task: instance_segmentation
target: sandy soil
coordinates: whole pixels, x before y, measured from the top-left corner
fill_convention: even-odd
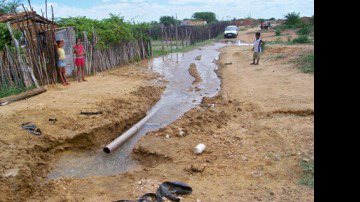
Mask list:
[[[251,66],[251,47],[229,46],[221,50],[219,75],[222,79],[222,91],[217,97],[204,99],[200,106],[190,111],[174,123],[156,132],[150,133],[142,138],[135,147],[132,157],[141,162],[142,166],[138,169],[124,174],[104,177],[91,177],[83,179],[63,178],[46,182],[42,181],[41,186],[33,188],[26,201],[113,201],[121,199],[134,199],[148,192],[155,192],[157,187],[161,182],[176,180],[185,182],[192,186],[194,193],[183,197],[184,201],[314,201],[314,189],[298,183],[302,173],[300,163],[304,158],[313,160],[314,142],[314,119],[313,115],[314,105],[314,75],[301,73],[295,66],[292,60],[305,51],[313,49],[313,46],[305,45],[288,46],[282,45],[272,45],[267,47],[258,66]],[[18,135],[13,137],[13,141],[24,142],[23,147],[35,147],[26,144],[37,138],[18,130]],[[203,143],[207,146],[205,152],[196,156],[192,150],[198,143]],[[14,125],[6,130],[18,127],[24,120],[13,115]],[[81,121],[79,117],[71,120],[75,123]],[[238,36],[242,37],[253,30],[249,30]],[[137,82],[129,82],[128,87],[134,86]],[[11,148],[10,144],[1,143],[4,147]],[[80,108],[74,108],[74,113],[78,113]],[[21,135],[30,139],[20,139]],[[7,189],[12,190],[12,186],[8,185]],[[136,96],[141,96],[144,91]]]
[[[90,77],[87,82],[78,83],[73,81],[69,87],[57,86],[47,86],[48,92],[31,98],[4,106],[0,107],[0,190],[0,201],[7,201],[22,200],[36,190],[48,169],[49,162],[55,154],[65,150],[92,148],[102,146],[113,139],[121,132],[142,118],[150,107],[160,98],[163,88],[149,82],[158,77],[144,68],[145,63],[140,63]],[[33,121],[42,132],[42,136],[35,136],[22,129],[21,124]],[[83,112],[95,112],[100,111],[104,114],[87,116],[79,114]],[[55,124],[48,119],[56,119]]]

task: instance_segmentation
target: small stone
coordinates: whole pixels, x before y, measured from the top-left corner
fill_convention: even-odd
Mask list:
[[[168,133],[166,136],[166,139],[169,139],[170,137],[170,135]]]
[[[142,183],[142,181],[138,181],[138,185],[141,185]]]
[[[16,177],[18,175],[19,171],[19,169],[17,168],[12,169],[8,170],[5,174],[1,175],[4,177]]]
[[[197,172],[203,172],[205,169],[205,165],[200,165],[192,164],[190,168],[192,170],[190,171]]]
[[[261,171],[253,171],[252,174],[253,177],[260,177],[262,175]]]
[[[274,158],[275,158],[276,161],[280,161],[281,159],[280,155],[279,154],[275,154]]]
[[[311,161],[307,158],[303,158],[302,161],[307,162]]]

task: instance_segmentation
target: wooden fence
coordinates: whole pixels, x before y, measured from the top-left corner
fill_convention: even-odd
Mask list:
[[[48,29],[44,30],[35,30],[35,34],[45,34],[44,40],[40,44],[35,44],[31,36],[27,35],[31,38],[26,39],[26,45],[22,47],[14,36],[13,39],[13,44],[15,44],[15,48],[13,47],[5,46],[5,50],[0,53],[0,91],[4,91],[10,89],[19,89],[28,88],[32,86],[38,87],[42,85],[57,83],[59,80],[56,66],[55,53],[55,49],[54,45],[55,41],[55,29]],[[143,40],[143,39],[112,44],[105,48],[99,48],[96,43],[96,40],[88,40],[86,35],[84,32],[84,45],[86,53],[86,73],[87,75],[115,68],[135,60],[140,60],[146,58],[151,57],[151,44],[150,40]],[[28,32],[27,27],[31,27],[31,25],[22,28],[21,32]],[[8,23],[8,28],[12,34],[13,31],[10,25]]]
[[[219,23],[214,23],[206,25],[198,26],[182,26],[174,25],[168,26],[158,25],[153,27],[146,32],[153,40],[157,40],[161,42],[161,49],[171,51],[180,47],[185,47],[193,44],[211,39],[216,37],[223,33],[226,27],[231,24],[228,22],[217,22]]]

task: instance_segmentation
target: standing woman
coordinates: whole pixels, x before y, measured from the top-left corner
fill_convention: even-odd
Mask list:
[[[79,75],[81,72],[82,81],[86,81],[84,77],[85,77],[85,73],[84,69],[85,63],[85,57],[84,59],[85,52],[80,38],[77,38],[77,40],[76,44],[73,49],[74,49],[75,59],[75,65],[77,69],[77,79],[79,83],[80,81],[80,75]]]
[[[64,40],[60,40],[56,41],[57,48],[57,52],[58,58],[57,65],[59,70],[59,74],[60,76],[61,82],[64,86],[69,85],[70,85],[67,81],[65,73],[66,62],[65,61],[66,59],[65,50],[63,49],[64,45]]]

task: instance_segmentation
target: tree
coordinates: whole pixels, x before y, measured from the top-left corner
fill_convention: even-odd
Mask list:
[[[133,25],[128,22],[124,21],[123,17],[116,15],[110,13],[110,16],[101,20],[96,20],[85,17],[77,17],[61,18],[56,20],[57,24],[61,26],[71,26],[75,27],[78,31],[78,36],[76,37],[81,37],[83,31],[87,31],[88,37],[92,38],[93,29],[99,37],[99,46],[106,46],[123,41],[129,41],[143,37],[143,33],[134,33],[140,29],[145,29],[147,25],[143,24],[137,25]]]
[[[165,25],[166,26],[174,25],[178,24],[178,20],[177,20],[172,16],[161,16],[160,19],[160,23]]]
[[[197,12],[193,14],[192,17],[197,20],[203,20],[207,22],[208,23],[218,22],[217,21],[215,13],[211,12]]]
[[[11,13],[15,13],[16,9],[21,5],[21,0],[10,0],[12,1],[4,0],[0,0],[0,13],[3,14]]]
[[[290,14],[289,12],[286,16],[285,14],[285,24],[289,26],[293,26],[295,27],[301,23],[300,14],[301,13],[292,12]]]

